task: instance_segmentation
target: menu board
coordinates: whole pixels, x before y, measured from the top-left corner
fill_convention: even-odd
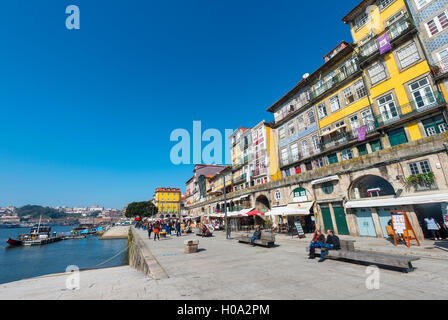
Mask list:
[[[406,228],[405,216],[402,214],[394,214],[393,213],[392,218],[394,229],[396,234],[403,234],[403,232]]]
[[[297,231],[297,233],[299,237],[303,237],[305,234],[303,230],[302,225],[300,221],[295,221],[294,224]]]

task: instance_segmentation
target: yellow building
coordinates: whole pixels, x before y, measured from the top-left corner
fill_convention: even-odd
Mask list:
[[[154,203],[158,209],[158,213],[162,215],[174,215],[178,216],[180,212],[180,204],[181,194],[180,189],[176,188],[157,188],[154,197]]]
[[[350,25],[351,30],[357,49],[359,60],[369,91],[369,96],[378,129],[381,135],[381,143],[384,148],[401,144],[428,136],[448,131],[444,113],[445,103],[443,97],[435,83],[415,26],[411,18],[404,0],[379,0],[377,1],[363,1],[342,20]]]

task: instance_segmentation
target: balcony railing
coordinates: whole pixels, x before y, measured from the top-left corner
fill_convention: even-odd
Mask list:
[[[371,133],[375,131],[376,131],[377,125],[375,119],[374,121],[368,122],[364,125],[366,128],[366,135]],[[352,129],[352,137],[356,139],[358,139],[359,133],[358,128],[354,129]],[[362,125],[361,127],[363,127]]]
[[[389,40],[391,43],[399,37],[415,27],[413,23],[408,17],[404,17],[384,30],[389,34]],[[378,36],[377,36],[359,48],[360,62],[365,60],[374,54],[379,52],[379,49],[377,40]]]
[[[254,172],[253,176],[256,177],[258,176],[267,174],[267,168],[256,168],[254,171]]]
[[[336,135],[330,139],[326,139],[320,143],[321,150],[326,150],[331,149],[335,147],[343,145],[349,142],[353,137],[351,133],[349,132],[345,132]]]
[[[348,67],[343,68],[339,68],[339,73],[329,80],[322,82],[321,86],[311,91],[311,96],[312,100],[314,100],[327,91],[331,89],[352,75],[360,70],[359,66],[357,63],[353,63]]]
[[[431,66],[431,68],[435,76],[436,77],[440,77],[448,74],[448,57],[444,59]]]
[[[434,108],[441,105],[445,103],[443,96],[439,93],[426,96],[422,96],[411,102],[400,106],[388,106],[388,109],[381,111],[381,114],[375,117],[379,128],[380,127],[385,126],[391,123],[393,123],[401,119],[409,117],[423,111]]]

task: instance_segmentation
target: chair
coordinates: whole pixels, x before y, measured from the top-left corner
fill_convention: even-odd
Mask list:
[[[394,231],[392,227],[392,226],[387,225],[385,226],[388,236],[393,237],[394,237],[395,232]]]

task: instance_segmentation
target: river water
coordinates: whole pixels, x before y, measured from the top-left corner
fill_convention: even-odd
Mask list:
[[[6,243],[9,237],[14,238],[17,234],[24,233],[29,233],[29,228],[13,228],[11,229],[0,229],[0,284],[48,274],[65,272],[67,267],[71,265],[78,266],[80,270],[85,269],[111,267],[124,265],[128,263],[127,243],[127,239],[100,240],[95,236],[89,236],[85,239],[75,240],[66,240],[41,246],[23,247],[11,247]],[[53,226],[52,231],[59,233],[63,232],[66,233],[71,231],[75,227],[71,226]]]

